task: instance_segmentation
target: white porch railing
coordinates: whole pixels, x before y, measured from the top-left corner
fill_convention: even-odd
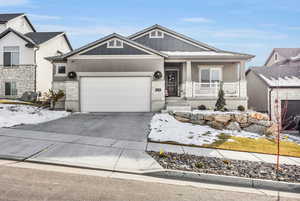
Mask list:
[[[218,96],[218,92],[220,88],[220,83],[207,83],[193,82],[193,97],[201,97],[205,96],[216,97]],[[226,97],[238,97],[239,95],[239,91],[240,87],[239,82],[224,82],[223,85],[223,89]]]

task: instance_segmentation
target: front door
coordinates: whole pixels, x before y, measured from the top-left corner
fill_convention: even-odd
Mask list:
[[[171,71],[166,71],[165,73],[166,89],[166,96],[178,96],[178,71],[174,70],[169,70]]]

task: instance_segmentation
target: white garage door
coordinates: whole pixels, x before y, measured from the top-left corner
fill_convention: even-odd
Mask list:
[[[81,111],[84,112],[146,112],[150,111],[150,93],[151,89],[150,84],[150,77],[82,77],[80,83],[80,91]]]

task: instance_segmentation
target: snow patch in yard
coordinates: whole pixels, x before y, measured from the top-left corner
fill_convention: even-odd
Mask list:
[[[68,116],[71,113],[64,111],[54,111],[46,109],[42,109],[34,106],[24,105],[2,104],[0,104],[0,127],[11,127],[16,125],[25,124],[35,124],[49,121],[57,119]]]
[[[178,121],[172,116],[168,114],[157,114],[152,117],[151,123],[151,131],[149,135],[149,139],[153,141],[162,142],[172,142],[189,145],[195,145],[200,146],[206,144],[210,144],[218,140],[218,136],[222,133],[227,134],[232,136],[252,138],[256,139],[263,137],[256,133],[252,133],[244,131],[238,132],[240,131],[222,130],[222,131],[212,128],[208,126],[194,125],[190,123],[183,123]]]

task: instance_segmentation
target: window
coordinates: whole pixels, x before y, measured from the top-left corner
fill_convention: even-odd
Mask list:
[[[277,61],[278,59],[278,54],[276,52],[274,55],[274,60]]]
[[[5,82],[5,96],[13,96],[17,95],[17,91],[16,84],[15,82]]]
[[[66,68],[65,64],[56,64],[56,75],[66,75]]]
[[[107,46],[107,48],[123,48],[123,42],[121,40],[115,39],[111,39],[113,40],[108,41]]]
[[[153,30],[155,31],[150,32],[150,38],[163,38],[164,36],[163,32],[158,30]]]
[[[19,65],[19,47],[16,47],[12,46],[10,47],[4,47],[3,54],[3,65],[6,66],[15,66]]]
[[[199,74],[200,79],[199,79],[201,83],[208,83],[207,87],[214,83],[218,83],[222,80],[221,75],[222,69],[220,68],[200,68],[199,71],[200,76]]]

